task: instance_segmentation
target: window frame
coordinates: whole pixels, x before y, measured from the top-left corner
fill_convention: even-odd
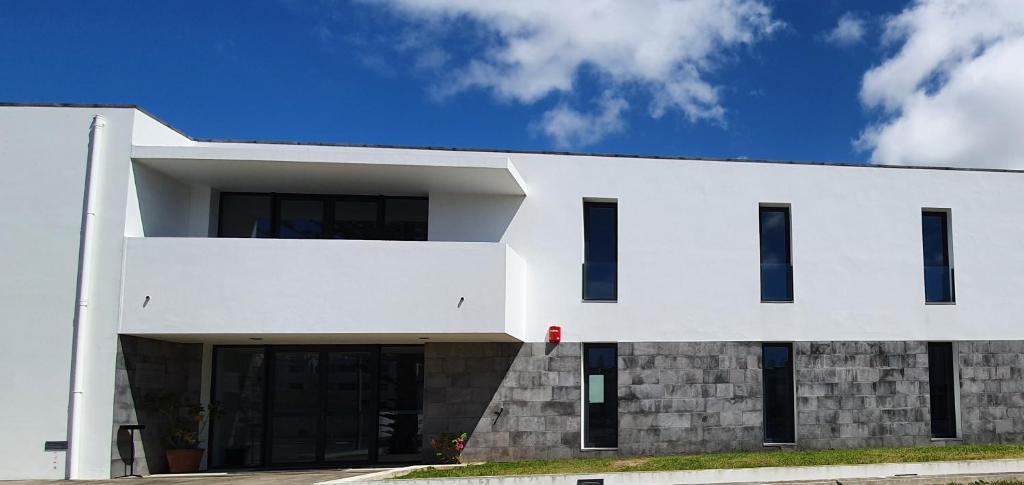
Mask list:
[[[762,373],[762,416],[763,446],[792,446],[797,444],[798,437],[797,434],[798,427],[796,403],[796,378],[795,345],[791,342],[761,342],[761,360],[760,365]],[[788,408],[791,414],[792,427],[791,431],[792,435],[792,441],[769,441],[768,431],[767,392],[768,384],[768,380],[765,374],[764,363],[764,352],[765,348],[770,346],[788,348],[789,353],[790,381],[790,404]]]
[[[760,203],[758,206],[758,236],[759,268],[759,279],[760,303],[795,303],[794,268],[792,241],[792,208],[790,204],[780,203]],[[785,228],[785,246],[789,269],[788,274],[788,285],[789,295],[788,299],[769,299],[765,297],[765,288],[763,275],[764,259],[764,255],[762,251],[763,231],[762,214],[767,211],[770,212],[781,212],[784,214]]]
[[[219,193],[217,211],[218,225],[216,238],[227,237],[223,235],[224,210],[222,210],[224,198],[237,195],[244,196],[265,196],[269,198],[270,210],[270,228],[269,235],[263,239],[288,239],[280,237],[280,218],[281,202],[288,200],[317,200],[322,202],[321,233],[319,237],[309,239],[335,239],[333,226],[335,222],[336,203],[348,201],[361,202],[374,202],[376,206],[376,238],[367,240],[397,240],[422,241],[418,239],[386,239],[379,236],[385,235],[386,211],[387,201],[396,199],[419,200],[426,202],[428,233],[424,235],[423,241],[429,240],[429,197],[423,196],[356,195],[348,194],[311,194],[276,192],[227,191]]]
[[[961,414],[960,389],[959,347],[957,341],[927,341],[926,350],[928,358],[929,406],[930,421],[929,426],[930,437],[932,441],[957,441],[963,439],[963,426]],[[948,346],[950,353],[950,366],[943,370],[949,373],[950,383],[950,396],[952,403],[950,424],[953,428],[952,436],[936,436],[934,425],[934,413],[932,408],[934,401],[931,385],[933,381],[931,373],[933,369],[932,360],[932,348],[937,345]]]
[[[618,266],[619,256],[618,252],[619,246],[618,227],[618,201],[614,199],[591,199],[585,198],[583,201],[583,262],[581,266],[581,291],[582,301],[587,302],[618,302]],[[615,212],[615,218],[612,230],[614,234],[613,244],[615,257],[614,261],[615,271],[613,285],[613,294],[611,298],[598,298],[588,297],[587,288],[588,240],[588,229],[590,226],[590,213],[588,209],[592,207],[597,208],[612,208]]]
[[[926,207],[921,209],[922,241],[922,271],[926,273],[928,266],[927,262],[924,258],[925,245],[924,226],[924,221],[926,216],[941,215],[943,223],[942,240],[949,277],[949,284],[947,290],[949,294],[949,300],[928,300],[928,293],[927,278],[926,274],[923,281],[924,299],[926,305],[956,305],[955,267],[953,250],[952,245],[952,218],[951,209],[947,208],[930,208]]]
[[[581,451],[602,451],[618,449],[619,427],[618,413],[619,415],[618,389],[619,353],[618,344],[613,342],[587,342],[581,344],[581,357],[580,361],[581,381],[581,419],[580,446]],[[610,395],[615,398],[613,402],[614,407],[615,425],[613,430],[615,439],[615,446],[588,446],[589,428],[590,422],[588,404],[588,378],[587,351],[592,348],[609,348],[615,351],[615,368],[608,372],[615,381],[615,386],[605,386],[605,399]]]

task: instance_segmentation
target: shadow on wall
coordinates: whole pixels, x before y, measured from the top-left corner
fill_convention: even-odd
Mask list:
[[[489,444],[495,437],[490,431],[495,423],[501,419],[503,412],[499,390],[523,343],[428,343],[425,347],[424,363],[425,369],[424,392],[423,457],[425,463],[434,463],[438,461],[430,442],[445,433],[458,434],[464,432],[469,434],[468,441],[475,445]]]
[[[188,232],[190,201],[190,190],[188,186],[165,174],[137,162],[133,162],[132,171],[137,203],[137,216],[140,219],[133,224],[139,226],[135,231],[141,230],[142,234],[132,234],[132,236],[163,237],[186,236]],[[129,226],[133,225],[129,220]]]
[[[122,425],[143,424],[147,429],[135,432],[134,472],[141,475],[166,472],[167,467],[162,439],[164,429],[160,417],[153,411],[145,408],[144,401],[149,396],[156,396],[170,392],[180,395],[184,401],[198,403],[200,398],[202,349],[202,344],[183,344],[123,335],[119,337],[115,384],[111,476],[117,477],[129,474],[131,455],[131,434],[126,430],[120,429]]]
[[[428,240],[437,241],[496,242],[501,241],[523,202],[524,196],[505,196],[454,194],[431,194],[429,202],[430,219]]]

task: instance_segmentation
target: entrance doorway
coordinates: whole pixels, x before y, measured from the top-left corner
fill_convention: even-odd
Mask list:
[[[210,468],[271,467],[308,467],[364,464],[382,462],[415,462],[421,460],[423,346],[302,346],[228,347],[215,347],[213,398],[223,409],[222,415],[211,422]]]

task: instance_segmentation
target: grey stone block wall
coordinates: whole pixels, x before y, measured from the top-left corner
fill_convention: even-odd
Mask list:
[[[424,412],[424,459],[430,462],[434,459],[430,441],[442,433],[466,432],[472,434],[463,455],[466,460],[512,460],[571,457],[580,454],[580,344],[566,343],[555,346],[539,343],[428,343],[425,347]]]
[[[581,451],[581,343],[542,344],[494,344],[428,343],[425,348],[424,419],[425,460],[433,460],[430,440],[444,433],[471,432],[463,457],[468,460],[510,460],[674,453],[761,447],[762,440],[760,343],[620,343],[618,384],[619,406],[619,447],[617,451]]]
[[[759,343],[741,342],[680,343],[672,342],[644,343],[619,343],[619,453],[625,455],[645,455],[761,448],[763,442],[762,415],[761,348]]]
[[[124,458],[129,456],[129,434],[118,429],[123,424],[145,424],[147,429],[135,432],[135,472],[139,474],[160,473],[167,471],[162,440],[162,430],[159,417],[144,408],[143,404],[147,396],[170,392],[180,393],[187,402],[198,403],[200,398],[202,355],[202,346],[198,344],[182,344],[129,336],[119,336],[116,366],[111,455],[111,477],[119,477],[127,474],[127,468]]]
[[[761,342],[655,343],[619,343],[618,348],[619,445],[616,451],[588,452],[580,451],[581,407],[580,344],[426,344],[424,434],[426,459],[432,459],[428,440],[443,432],[472,432],[464,457],[470,460],[511,460],[589,456],[665,454],[763,448]],[[797,448],[834,448],[942,445],[931,440],[927,342],[794,342]],[[962,436],[969,443],[1024,443],[1024,341],[959,342]]]
[[[799,447],[816,449],[921,445],[931,443],[927,347],[926,342],[798,342],[794,344],[797,405],[797,441]]]
[[[958,343],[961,388],[960,401],[962,433],[965,442],[976,443],[1024,443],[1024,341],[972,341]]]

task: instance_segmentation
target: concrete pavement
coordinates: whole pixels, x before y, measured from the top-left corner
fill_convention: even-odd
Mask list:
[[[292,470],[288,471],[248,471],[224,473],[204,473],[180,475],[154,475],[141,478],[119,478],[107,480],[92,480],[71,482],[60,480],[30,480],[0,481],[1,485],[49,485],[53,484],[98,485],[219,485],[236,484],[257,485],[310,485],[321,482],[359,476],[386,470],[382,468],[361,468],[353,469]]]

